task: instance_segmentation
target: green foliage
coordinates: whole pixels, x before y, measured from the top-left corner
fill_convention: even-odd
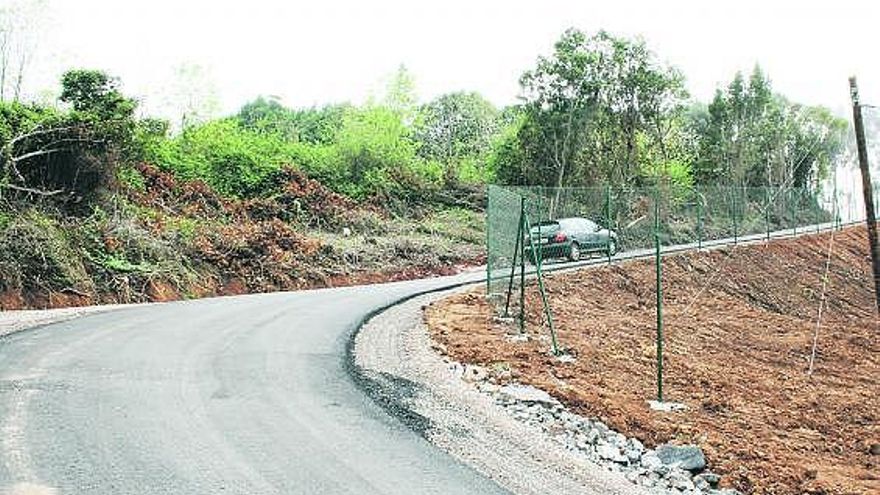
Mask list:
[[[146,184],[144,178],[136,168],[130,166],[126,166],[117,170],[117,179],[119,183],[134,191],[142,192],[146,192]]]
[[[641,134],[652,136],[652,144],[662,156],[669,137],[665,132],[664,122],[678,113],[685,95],[682,76],[673,68],[663,65],[642,41],[615,37],[602,31],[591,37],[576,29],[568,29],[556,44],[552,56],[539,58],[536,68],[525,73],[521,79],[525,116],[517,136],[520,149],[517,153],[505,152],[518,158],[518,162],[503,162],[498,165],[511,168],[498,174],[509,182],[560,186],[593,184],[603,182],[630,184],[638,181],[638,141]]]
[[[473,244],[480,244],[484,242],[484,216],[471,210],[460,208],[448,208],[431,213],[419,222],[417,231],[435,236],[441,236],[445,238],[454,239]]]
[[[100,260],[100,264],[107,269],[113,271],[125,273],[140,273],[145,274],[154,272],[155,268],[151,265],[147,263],[133,263],[126,259],[120,255],[110,255]]]
[[[124,121],[132,118],[136,105],[135,101],[124,96],[119,90],[119,82],[102,71],[79,69],[66,72],[62,77],[62,91],[59,99],[63,102],[72,104],[74,111],[94,116],[105,121]]]
[[[269,134],[278,136],[288,141],[296,141],[311,144],[331,144],[342,126],[345,113],[350,109],[351,105],[328,105],[321,108],[291,109],[283,106],[276,97],[258,97],[257,99],[244,105],[236,116],[239,123],[243,128],[263,134]]]
[[[3,275],[0,279],[0,290],[43,290],[47,288],[76,288],[81,290],[89,288],[90,281],[80,254],[66,232],[65,228],[54,219],[35,209],[19,212],[0,233],[0,271]]]
[[[699,135],[699,153],[694,166],[697,181],[752,186],[780,186],[813,187],[826,177],[831,164],[842,151],[846,122],[833,116],[827,109],[793,104],[780,95],[773,93],[770,79],[756,66],[747,83],[739,72],[724,90],[719,89],[710,105],[703,111],[691,114],[692,127]]]
[[[332,158],[327,162],[325,170],[317,171],[317,175],[333,188],[355,198],[365,198],[372,195],[405,197],[419,195],[426,188],[435,188],[442,177],[442,167],[435,163],[420,160],[417,155],[417,146],[410,136],[410,131],[397,112],[387,107],[373,106],[348,112],[332,150]]]
[[[490,176],[486,167],[486,160],[491,149],[491,143],[499,128],[499,112],[493,105],[477,93],[456,92],[443,95],[421,107],[415,128],[415,138],[419,144],[419,154],[429,160],[436,160],[444,165],[447,184],[462,181],[468,183],[485,183]]]
[[[131,160],[138,156],[134,114],[136,103],[119,92],[116,81],[100,71],[86,70],[72,70],[63,75],[61,101],[69,103],[73,110],[68,112],[33,105],[27,106],[16,103],[0,105],[0,136],[3,144],[0,148],[0,184],[7,184],[22,197],[39,191],[45,196],[66,203],[72,211],[99,195],[107,186],[119,161]]]
[[[151,150],[150,160],[184,179],[191,180],[203,180],[222,194],[238,197],[251,197],[264,195],[272,192],[274,174],[280,170],[281,166],[295,161],[294,147],[277,136],[244,130],[233,119],[223,119],[192,127],[173,139],[164,141]]]

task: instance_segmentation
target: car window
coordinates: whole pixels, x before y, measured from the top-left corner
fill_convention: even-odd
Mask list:
[[[558,222],[562,229],[570,231],[579,229],[579,224],[578,226],[575,219],[562,219]]]

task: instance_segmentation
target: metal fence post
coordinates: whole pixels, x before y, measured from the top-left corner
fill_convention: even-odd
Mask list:
[[[738,204],[737,200],[738,188],[735,187],[732,189],[733,193],[733,224],[734,244],[738,244],[738,231],[737,214]]]
[[[525,230],[526,226],[525,221],[525,196],[521,196],[520,209],[520,225],[519,229],[521,238],[520,243],[521,248],[520,257],[520,311],[519,318],[520,334],[525,333],[525,247]],[[534,246],[530,245],[530,248],[534,254]],[[529,237],[531,241],[530,231],[528,232]]]
[[[610,235],[611,229],[611,188],[610,184],[606,184],[606,228],[609,232],[608,245],[606,246],[607,260],[610,267],[612,255],[610,245],[611,239]]]
[[[698,245],[698,249],[702,249],[703,235],[703,207],[702,203],[703,197],[699,190],[695,189],[696,194],[697,210],[697,227]]]
[[[661,252],[660,227],[659,188],[655,193],[655,230],[655,258],[656,280],[656,313],[657,379],[657,400],[663,403],[663,332],[662,309],[662,273]]]
[[[543,281],[542,265],[538,262],[534,249],[532,249],[532,258],[536,268],[536,276],[539,290],[551,335],[552,351],[555,356],[559,356],[560,352],[551,311]],[[524,213],[523,219],[524,227],[527,231],[530,239],[530,244],[534,244],[534,238],[532,232],[532,228],[527,215]]]
[[[490,296],[491,266],[491,262],[488,258],[491,253],[490,240],[490,230],[491,220],[490,216],[493,212],[492,201],[493,194],[492,193],[493,185],[489,184],[487,187],[487,204],[485,216],[485,232],[486,258],[486,296]]]

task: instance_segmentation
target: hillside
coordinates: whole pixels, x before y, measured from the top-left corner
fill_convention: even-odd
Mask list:
[[[183,181],[149,164],[140,164],[126,171],[126,183],[118,182],[85,215],[73,215],[52,204],[20,205],[0,211],[0,306],[1,310],[169,300],[197,297],[336,286],[447,274],[482,260],[482,213],[475,209],[425,207],[401,218],[377,204],[359,203],[334,192],[290,167],[277,176],[279,193],[269,198],[242,199],[224,198],[201,180]]]
[[[878,424],[880,360],[878,328],[864,228],[850,228],[835,233],[826,292],[826,305],[818,332],[815,371],[810,377],[808,369],[831,234],[813,235],[770,243],[669,256],[664,259],[665,399],[686,404],[686,412],[652,413],[646,402],[656,395],[654,261],[637,261],[548,276],[546,282],[561,345],[577,358],[574,363],[564,363],[550,356],[546,327],[542,328],[540,297],[532,286],[528,295],[528,341],[509,338],[517,329],[494,318],[480,290],[463,293],[431,306],[426,316],[434,337],[456,361],[509,370],[507,377],[545,389],[584,416],[595,417],[651,446],[668,441],[699,444],[705,450],[710,469],[723,475],[726,484],[744,492],[760,494],[842,493],[878,493],[876,444],[880,444]]]

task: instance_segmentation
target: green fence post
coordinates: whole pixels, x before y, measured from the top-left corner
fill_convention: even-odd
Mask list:
[[[523,239],[520,242],[521,249],[520,258],[520,311],[519,318],[520,334],[525,333],[525,247],[525,205],[526,201],[525,196],[521,196],[520,221],[520,225],[519,229],[521,233],[520,237]],[[530,245],[532,253],[535,251],[534,246]],[[532,241],[530,231],[529,234],[530,241]]]
[[[765,190],[765,212],[766,234],[766,241],[769,242],[770,238],[771,227],[770,222],[770,210],[771,202],[770,193],[770,189],[768,186]]]
[[[661,256],[660,223],[659,216],[660,212],[659,203],[659,194],[655,192],[655,256],[656,278],[656,313],[657,379],[657,398],[658,402],[663,402],[663,333],[662,310],[662,269]]]
[[[523,242],[522,227],[522,220],[520,220],[517,231],[517,238],[513,255],[510,272],[504,315],[505,318],[509,317],[509,308],[513,285],[513,281],[515,277],[515,273],[518,255],[521,260],[521,243]]]
[[[734,244],[738,244],[738,234],[737,211],[738,204],[737,200],[738,188],[734,187],[733,190],[733,226],[734,240]]]
[[[486,262],[486,287],[485,289],[487,298],[490,294],[491,264],[489,257],[491,250],[489,245],[490,241],[490,215],[492,211],[492,185],[488,184],[486,189],[487,201],[487,205],[484,224],[485,224],[485,232]]]
[[[541,296],[544,309],[551,335],[552,350],[553,354],[557,356],[560,354],[558,344],[557,338],[550,308],[543,281],[542,267],[538,262],[534,249],[532,249],[532,258],[536,268],[536,274],[540,296]],[[533,244],[534,240],[532,233],[532,229],[527,214],[523,216],[525,227],[529,234],[530,243]]]
[[[606,228],[610,234],[611,228],[611,188],[610,184],[606,184]],[[609,233],[609,238],[608,245],[606,246],[607,260],[610,267],[612,254],[611,252],[610,243],[611,239]]]
[[[703,197],[699,190],[695,189],[696,193],[697,209],[697,225],[698,245],[698,249],[702,249],[703,233],[703,210],[702,203]]]
[[[790,190],[792,199],[790,208],[793,222],[793,235],[797,236],[798,217],[797,213],[798,209],[796,199],[795,201],[796,195],[796,188],[791,188]]]

